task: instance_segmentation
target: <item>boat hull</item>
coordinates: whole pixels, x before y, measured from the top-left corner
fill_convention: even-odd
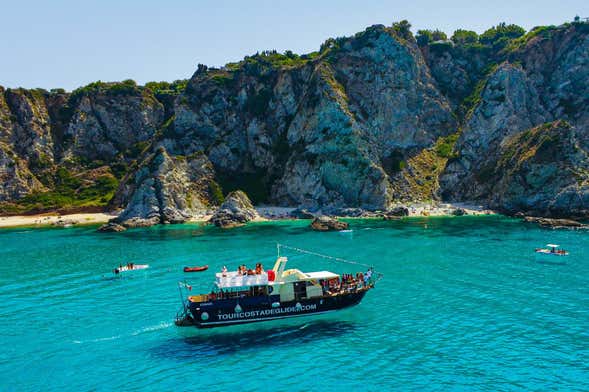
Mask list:
[[[322,314],[354,306],[361,302],[368,290],[361,290],[356,292],[341,294],[334,296],[327,296],[279,303],[279,296],[248,297],[219,300],[212,302],[197,303],[191,302],[188,309],[192,320],[192,324],[199,328],[209,328],[282,319]]]

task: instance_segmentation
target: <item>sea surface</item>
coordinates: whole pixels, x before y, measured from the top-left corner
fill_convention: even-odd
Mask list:
[[[162,226],[113,234],[97,233],[94,227],[59,229],[0,229],[0,391],[174,390],[230,391],[296,391],[473,390],[492,391],[515,390],[589,390],[589,233],[585,231],[548,230],[503,217],[459,217],[453,218],[415,218],[402,221],[354,220],[348,233],[318,233],[308,230],[308,220],[258,223],[227,231],[195,224]],[[177,282],[187,280],[197,291],[210,292],[214,272],[244,263],[251,267],[260,262],[270,269],[275,259],[277,242],[373,265],[383,278],[358,307],[328,315],[206,330],[176,327],[172,321],[181,304]],[[358,271],[356,267],[285,250],[290,266],[306,271],[329,270],[340,273]],[[569,257],[539,256],[532,250],[547,243],[560,244],[572,253]],[[115,279],[111,271],[115,266],[129,262],[150,264],[148,271],[133,271]],[[183,274],[182,266],[209,264],[208,272]]]

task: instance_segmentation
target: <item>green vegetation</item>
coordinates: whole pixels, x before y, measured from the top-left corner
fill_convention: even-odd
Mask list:
[[[501,23],[485,31],[479,38],[479,42],[484,45],[491,46],[493,49],[498,50],[505,48],[510,41],[524,35],[526,30],[521,27],[513,24],[508,25],[505,23]]]
[[[489,76],[497,70],[499,64],[493,63],[485,68],[482,73],[483,76],[480,78],[472,92],[469,96],[464,99],[460,106],[459,111],[464,114],[466,114],[473,110],[478,104],[481,99],[481,95],[486,85],[488,76]]]
[[[393,32],[400,38],[406,40],[408,40],[412,38],[412,34],[410,28],[411,28],[411,24],[406,20],[401,20],[403,21],[393,23],[392,28]]]
[[[216,181],[212,180],[209,183],[209,193],[212,201],[214,205],[221,205],[224,201],[224,196],[221,187]]]
[[[434,147],[434,151],[438,157],[443,158],[449,159],[457,157],[457,153],[454,151],[454,147],[459,136],[459,133],[455,133],[444,137],[440,137],[437,141]]]
[[[121,82],[111,82],[107,83],[100,80],[79,88],[73,91],[70,98],[71,100],[75,100],[85,95],[92,94],[100,94],[125,95],[140,94],[141,89],[134,80],[128,79]]]
[[[466,45],[478,43],[479,37],[477,33],[473,31],[458,29],[452,35],[451,39],[455,44],[460,45]]]
[[[79,175],[74,175],[65,168],[60,166],[53,177],[54,189],[50,191],[37,193],[29,195],[21,199],[14,203],[3,203],[0,207],[0,213],[15,213],[70,209],[86,207],[105,207],[114,195],[119,183],[117,179],[110,173],[103,174],[94,179],[86,179]]]
[[[145,88],[150,90],[155,96],[162,95],[178,95],[182,93],[186,88],[188,80],[185,79],[181,80],[176,80],[170,83],[165,81],[155,82],[156,81],[149,82],[145,84]]]
[[[300,67],[315,59],[319,56],[318,51],[303,55],[296,54],[289,50],[285,51],[283,54],[273,50],[269,50],[256,53],[251,56],[246,56],[241,62],[230,63],[226,64],[221,70],[209,69],[209,73],[214,73],[214,75],[223,75],[220,77],[231,78],[231,72],[244,71],[248,74],[257,75],[261,75],[271,70],[279,69]],[[217,82],[225,83],[224,79]]]
[[[438,41],[443,41],[447,40],[447,36],[443,31],[437,30],[418,30],[417,32],[416,39],[419,46],[424,46],[430,43]]]

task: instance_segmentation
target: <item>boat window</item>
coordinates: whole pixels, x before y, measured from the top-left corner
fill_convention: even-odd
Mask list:
[[[293,285],[294,290],[295,300],[304,299],[306,298],[306,291],[307,283],[309,282],[294,282]]]

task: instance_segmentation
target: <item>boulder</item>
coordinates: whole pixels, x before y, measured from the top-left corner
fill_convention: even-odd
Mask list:
[[[310,226],[313,230],[318,231],[336,231],[345,230],[349,228],[349,224],[345,222],[341,222],[334,218],[326,216],[319,217],[315,217]]]
[[[387,216],[395,216],[400,217],[409,215],[409,210],[407,207],[403,206],[398,206],[389,210],[384,214]]]
[[[297,219],[312,219],[316,216],[315,215],[307,210],[298,208],[290,212],[290,217]]]
[[[241,226],[248,222],[260,217],[246,194],[241,189],[228,194],[224,202],[209,221],[211,223],[218,227],[225,228],[229,228]]]
[[[553,228],[574,228],[576,229],[581,228],[585,228],[589,227],[589,225],[587,225],[577,221],[569,219],[557,219],[538,217],[532,217],[526,216],[523,220],[529,223],[536,223],[542,227]]]
[[[54,226],[63,227],[70,227],[79,223],[77,220],[69,219],[59,219],[51,224]]]
[[[453,216],[461,216],[466,215],[466,211],[463,209],[461,208],[457,208],[453,210],[452,213]]]
[[[119,224],[113,222],[109,222],[99,227],[97,231],[102,232],[121,232],[126,230],[127,229],[123,226]]]

